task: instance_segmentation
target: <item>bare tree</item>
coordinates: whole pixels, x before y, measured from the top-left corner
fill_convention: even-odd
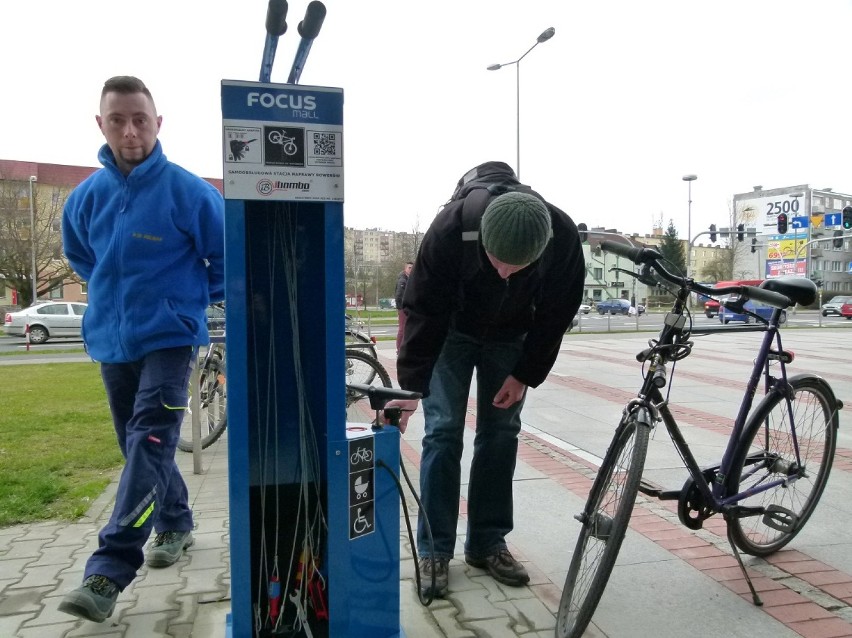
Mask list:
[[[755,227],[756,221],[756,212],[752,207],[747,207],[738,212],[734,210],[732,204],[729,202],[729,214],[730,224],[729,233],[719,236],[724,245],[716,254],[712,260],[703,268],[700,274],[705,279],[711,281],[722,281],[749,278],[745,276],[752,270],[748,268],[743,271],[743,266],[749,263],[751,248],[751,241],[746,235],[746,229]],[[743,242],[738,239],[738,228],[741,224],[743,228]],[[762,274],[758,273],[758,278],[762,278]]]
[[[69,279],[77,279],[62,253],[61,220],[63,208],[70,190],[59,187],[33,184],[32,214],[34,223],[30,224],[30,206],[29,193],[30,185],[28,181],[0,180],[0,273],[5,277],[6,285],[18,290],[19,304],[29,305],[33,297],[32,290],[33,275],[32,261],[35,252],[37,296],[42,298]]]
[[[733,261],[734,251],[726,248],[716,252],[712,259],[701,271],[701,277],[706,281],[715,281],[713,282],[733,280]]]

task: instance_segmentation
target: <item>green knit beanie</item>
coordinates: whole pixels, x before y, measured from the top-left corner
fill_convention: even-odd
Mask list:
[[[527,265],[536,260],[543,252],[551,235],[551,225],[550,214],[544,203],[535,196],[519,192],[508,192],[492,200],[486,209],[481,221],[480,235],[483,248],[496,259],[509,265]]]

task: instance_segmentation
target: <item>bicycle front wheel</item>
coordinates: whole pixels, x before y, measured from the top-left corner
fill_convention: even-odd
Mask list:
[[[801,376],[790,380],[793,394],[791,415],[786,398],[774,393],[763,400],[748,423],[740,444],[735,453],[727,492],[732,495],[753,490],[762,490],[739,502],[742,506],[766,509],[766,514],[743,515],[729,520],[733,542],[745,553],[760,556],[766,556],[782,548],[796,536],[811,515],[824,490],[833,461],[839,422],[834,394],[823,379],[813,376]],[[766,485],[777,481],[778,485],[765,489]]]
[[[375,418],[375,412],[370,406],[369,399],[366,393],[350,387],[350,384],[369,385],[380,385],[388,388],[392,387],[391,379],[385,368],[377,360],[365,353],[355,350],[345,350],[346,400],[347,422],[357,423],[372,422]]]
[[[199,395],[201,434],[201,448],[205,449],[221,437],[227,426],[226,397],[227,399],[226,386],[225,366],[223,360],[214,358],[207,362],[200,372],[198,389]],[[179,449],[186,452],[193,452],[193,440],[192,411],[188,408],[185,412],[178,444]]]
[[[601,465],[582,514],[577,517],[582,525],[563,590],[558,613],[556,632],[557,638],[580,638],[588,625],[600,600],[624,538],[637,494],[648,446],[649,428],[636,422],[630,415],[619,426]]]

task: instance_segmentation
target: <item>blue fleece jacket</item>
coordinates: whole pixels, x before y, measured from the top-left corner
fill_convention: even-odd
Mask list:
[[[172,347],[207,344],[209,338],[206,321],[206,306],[224,298],[224,202],[219,192],[208,182],[165,159],[159,140],[149,157],[125,177],[117,167],[113,153],[106,144],[100,149],[99,158],[104,168],[93,173],[71,193],[64,208],[62,230],[65,253],[73,269],[88,285],[88,307],[83,320],[83,335],[90,357],[105,364],[136,361],[154,350]]]

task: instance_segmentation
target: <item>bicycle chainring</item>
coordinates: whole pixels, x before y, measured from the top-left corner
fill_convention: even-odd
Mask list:
[[[693,478],[689,477],[685,482],[681,490],[678,502],[678,517],[682,524],[688,528],[694,530],[702,529],[704,521],[715,513],[711,504],[707,503],[703,494],[696,484]],[[712,486],[712,480],[715,475],[715,470],[705,470],[704,476]]]

